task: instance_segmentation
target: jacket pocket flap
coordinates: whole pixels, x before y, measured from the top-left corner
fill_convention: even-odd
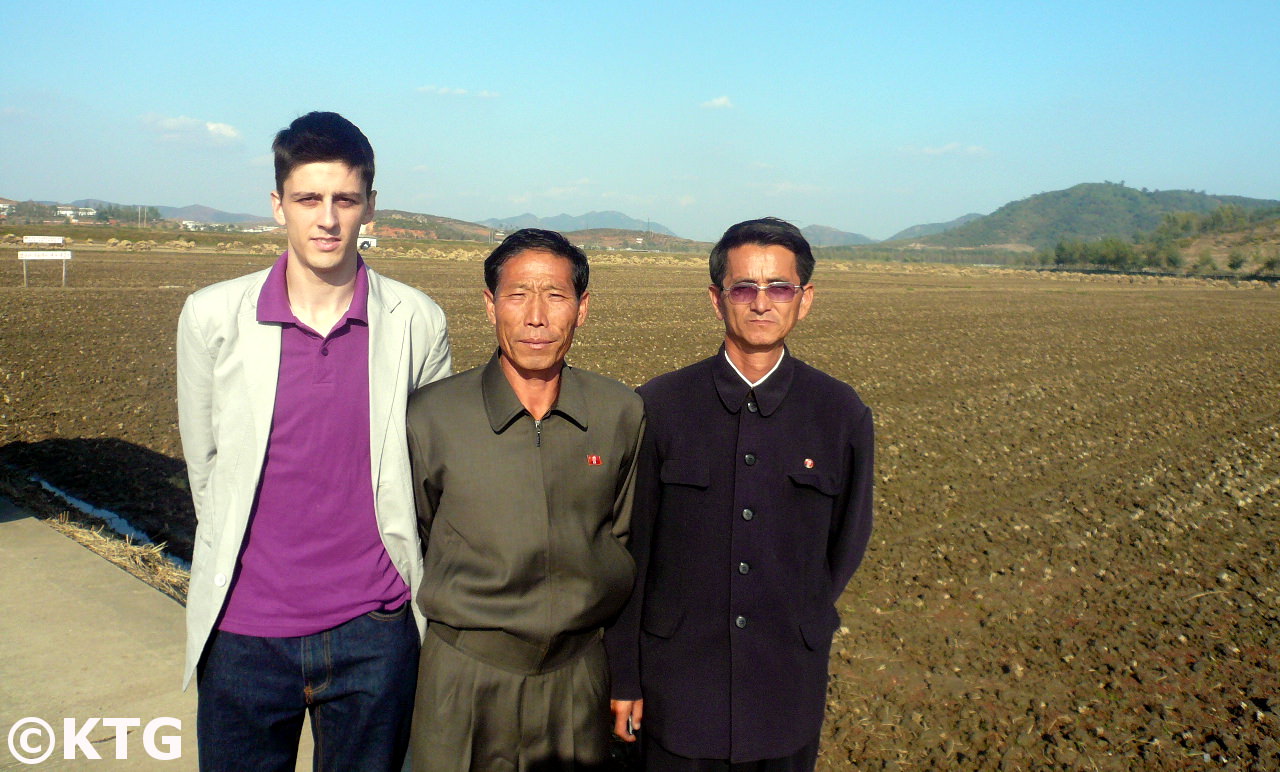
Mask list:
[[[828,606],[820,616],[802,621],[799,626],[802,637],[807,648],[815,651],[830,646],[833,636],[841,621],[838,613],[832,606]]]
[[[662,605],[646,610],[642,622],[642,627],[645,632],[663,638],[671,638],[679,627],[685,615],[684,607],[673,607]]]
[[[670,459],[662,463],[659,474],[661,481],[665,484],[685,485],[701,488],[709,487],[710,477],[710,471],[705,461],[680,459]]]
[[[841,480],[831,475],[808,471],[803,472],[791,472],[787,474],[793,483],[797,485],[812,488],[828,496],[838,496],[842,489]]]

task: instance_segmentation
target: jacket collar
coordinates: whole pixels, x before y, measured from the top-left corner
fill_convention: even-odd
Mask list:
[[[492,430],[496,433],[504,432],[519,416],[528,413],[519,400],[501,368],[500,359],[500,350],[496,350],[484,368],[481,378],[482,390],[485,408]],[[584,431],[588,428],[586,401],[577,371],[566,363],[561,370],[559,395],[549,414],[560,414]]]
[[[753,391],[761,415],[768,416],[777,410],[788,393],[795,371],[795,360],[790,351],[784,347],[784,355],[776,370],[762,383],[752,389],[726,359],[723,343],[712,362],[712,377],[719,396],[726,410],[735,414],[739,412]]]

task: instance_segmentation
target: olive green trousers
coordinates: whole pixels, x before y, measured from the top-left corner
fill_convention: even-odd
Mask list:
[[[605,654],[599,632],[572,637],[550,650],[541,650],[498,631],[466,631],[431,623],[421,651],[411,741],[412,769],[416,772],[562,772],[602,769],[607,761],[611,721],[608,703],[608,678]]]

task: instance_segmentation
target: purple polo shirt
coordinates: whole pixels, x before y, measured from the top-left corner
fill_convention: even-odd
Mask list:
[[[258,298],[257,321],[281,326],[281,353],[273,416],[263,470],[238,568],[219,630],[262,637],[292,637],[322,632],[370,611],[394,608],[409,599],[410,592],[386,553],[376,521],[370,463],[368,281],[363,260],[358,263],[354,296],[346,314],[326,337],[300,323],[290,308],[286,278],[286,252],[272,268]]]

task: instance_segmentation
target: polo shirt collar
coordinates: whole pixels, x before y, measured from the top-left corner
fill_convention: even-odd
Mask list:
[[[257,309],[257,321],[300,325],[290,306],[286,276],[288,254],[286,250],[278,259],[269,270],[267,277],[259,294]],[[357,254],[357,267],[353,297],[346,313],[335,329],[348,321],[357,321],[368,325],[368,282],[367,269],[362,258]]]
[[[723,405],[731,413],[738,413],[752,391],[762,416],[769,416],[781,405],[789,390],[795,370],[795,361],[789,350],[784,348],[784,353],[778,367],[761,383],[752,389],[726,358],[724,344],[713,359],[712,370],[714,384]]]
[[[496,433],[504,432],[521,414],[527,414],[502,369],[500,361],[501,351],[497,349],[485,366],[481,378],[483,397],[486,411],[492,430]],[[585,432],[588,426],[586,401],[577,371],[566,363],[561,370],[559,395],[549,414],[560,414]]]

